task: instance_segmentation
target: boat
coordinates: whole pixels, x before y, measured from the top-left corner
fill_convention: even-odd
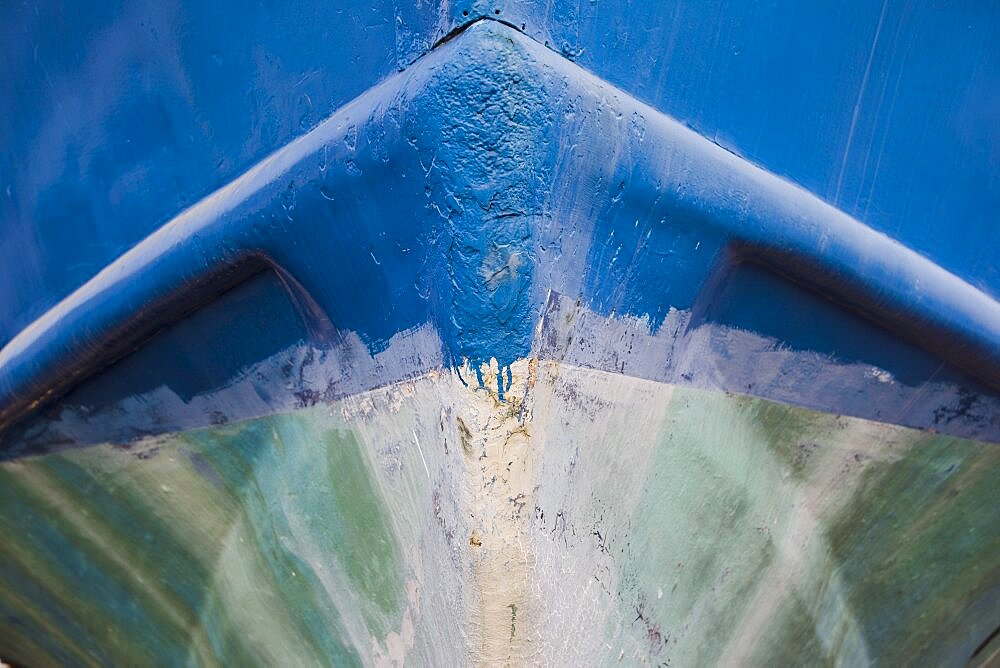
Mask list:
[[[771,3],[708,10],[702,3],[421,3],[405,8],[370,2],[353,5],[5,7],[8,99],[0,104],[7,181],[0,254],[8,268],[0,296],[0,658],[12,665],[989,665],[1000,653],[1000,290],[995,131],[998,8]]]

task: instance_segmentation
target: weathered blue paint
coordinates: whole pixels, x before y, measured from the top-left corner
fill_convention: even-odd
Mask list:
[[[611,87],[508,26],[489,21],[477,23],[412,66],[343,107],[336,114],[161,228],[12,340],[0,353],[0,416],[9,421],[135,347],[152,331],[264,268],[276,271],[295,299],[308,328],[319,338],[344,329],[358,333],[374,353],[395,334],[430,321],[440,334],[447,363],[498,361],[501,369],[529,352],[531,333],[549,291],[580,295],[596,312],[648,316],[654,333],[670,308],[699,310],[735,263],[758,262],[827,295],[994,386],[1000,381],[1000,303],[886,236],[876,232],[796,186],[758,168]]]
[[[935,4],[769,1],[747,4],[691,2],[647,3],[613,0],[591,3],[516,0],[460,3],[395,3],[375,0],[363,3],[307,3],[243,6],[150,2],[105,5],[5,4],[0,21],[0,175],[0,258],[6,279],[0,282],[0,343],[7,340],[149,233],[399,68],[405,67],[456,26],[481,15],[500,16],[609,81],[771,171],[795,181],[852,216],[888,234],[993,295],[1000,294],[1000,236],[994,232],[1000,192],[996,176],[1000,56],[995,48],[1000,10],[991,3]]]

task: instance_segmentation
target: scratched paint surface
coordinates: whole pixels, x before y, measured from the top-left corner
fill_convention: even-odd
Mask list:
[[[71,392],[0,437],[0,658],[33,664],[537,663],[963,664],[995,630],[1000,611],[1000,522],[996,491],[1000,421],[995,203],[996,10],[984,5],[944,12],[886,3],[767,3],[707,10],[704,3],[510,2],[207,9],[179,4],[121,9],[14,7],[0,9],[0,89],[16,91],[0,101],[1,255],[0,348],[0,410]],[[106,272],[34,325],[24,326],[105,266]]]
[[[534,359],[515,363],[507,402],[486,389],[464,385],[454,372],[439,373],[281,415],[141,440],[127,446],[100,445],[0,464],[0,526],[3,532],[0,601],[5,656],[27,663],[242,663],[499,662],[592,663],[745,660],[751,663],[964,661],[991,627],[1000,603],[1000,507],[992,503],[1000,462],[997,446],[726,394]]]

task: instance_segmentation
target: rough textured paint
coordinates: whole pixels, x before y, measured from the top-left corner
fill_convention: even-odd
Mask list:
[[[7,340],[175,214],[226,183],[393,72],[406,67],[457,26],[485,15],[506,20],[537,41],[740,155],[798,183],[863,222],[894,237],[995,296],[1000,291],[999,238],[994,232],[1000,189],[996,178],[999,7],[989,2],[910,4],[900,2],[767,0],[740,4],[686,0],[663,2],[549,0],[304,2],[254,6],[133,0],[125,5],[6,3],[0,18],[0,105],[0,175],[0,255],[8,280],[0,282],[0,343]]]
[[[672,309],[692,309],[700,318],[738,265],[759,263],[885,327],[995,389],[1000,380],[1000,305],[986,293],[799,188],[731,154],[501,23],[480,20],[398,75],[369,90],[312,130],[169,222],[19,334],[0,351],[0,418],[14,421],[132,349],[153,332],[258,271],[276,271],[315,339],[332,339],[337,331],[354,331],[374,353],[384,350],[392,336],[430,321],[442,338],[442,355],[453,367],[468,359],[474,370],[495,357],[503,368],[529,352],[532,325],[552,290],[582,297],[596,312],[646,316],[655,334]]]

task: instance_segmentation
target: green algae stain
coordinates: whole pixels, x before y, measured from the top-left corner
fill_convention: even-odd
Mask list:
[[[839,427],[836,416],[811,410],[793,407],[751,397],[740,396],[730,398],[731,409],[739,412],[747,423],[753,425],[767,451],[790,473],[796,482],[805,481],[814,470],[822,450],[829,445]]]
[[[403,585],[397,547],[389,519],[357,438],[349,431],[328,431],[323,435],[334,507],[332,531],[336,537],[335,548],[351,582],[384,617],[394,617],[401,614]],[[375,623],[375,618],[371,615],[368,623]]]
[[[828,651],[818,633],[816,621],[811,612],[811,605],[806,603],[797,595],[792,595],[785,601],[769,626],[763,639],[758,639],[757,648],[749,664],[763,666],[789,666],[806,665],[827,668],[832,668],[838,664],[834,653]]]
[[[123,486],[99,492],[88,472],[63,457],[50,457],[2,467],[3,494],[0,498],[0,521],[6,537],[0,549],[7,567],[1,575],[6,603],[31,601],[33,621],[44,627],[60,629],[61,650],[103,664],[109,656],[141,664],[159,656],[172,656],[206,649],[196,630],[196,601],[190,596],[206,583],[198,566],[141,504],[120,496]],[[65,480],[72,480],[73,485],[63,487]]]
[[[356,643],[366,633],[379,642],[400,624],[404,598],[402,568],[391,520],[365,447],[355,434],[316,410],[173,435],[127,448],[97,446],[0,465],[0,589],[0,610],[17,624],[0,623],[0,636],[34,637],[33,643],[17,643],[18,661],[30,664],[104,665],[120,661],[130,664],[266,665],[277,663],[359,665],[370,650],[371,641]]]
[[[962,664],[995,626],[1000,610],[1000,564],[1000,506],[997,502],[997,482],[1000,478],[1000,447],[747,398],[676,387],[648,463],[643,492],[629,522],[630,553],[617,558],[621,618],[634,620],[628,631],[653,659],[699,664],[735,660],[752,665],[875,663],[891,665],[932,658],[931,664]]]
[[[920,435],[901,460],[874,464],[865,472],[860,489],[847,506],[833,518],[828,531],[829,542],[847,588],[850,607],[865,631],[870,654],[881,662],[904,663],[918,660],[932,664],[965,663],[979,642],[994,629],[1000,610],[1000,592],[994,584],[1000,580],[1000,507],[997,492],[1000,475],[1000,447],[935,435]]]
[[[260,568],[270,577],[285,609],[296,611],[291,622],[304,643],[335,663],[354,663],[358,656],[332,640],[349,637],[348,628],[359,611],[365,629],[379,640],[396,627],[402,614],[403,582],[399,553],[379,487],[361,443],[353,433],[317,411],[303,411],[296,414],[270,417],[244,424],[243,429],[219,441],[215,433],[198,434],[210,438],[215,447],[203,449],[202,473],[209,478],[243,482],[242,505],[249,524],[247,541],[253,540],[264,563]],[[240,449],[252,446],[256,451],[253,467],[247,468],[239,455]]]
[[[630,542],[636,558],[619,560],[619,581],[636,583],[625,597],[623,613],[638,621],[630,626],[653,661],[679,660],[682,664],[709,665],[718,661],[727,637],[739,624],[740,618],[751,601],[759,574],[770,566],[774,558],[770,519],[782,501],[780,468],[774,466],[767,452],[767,435],[752,418],[756,409],[725,395],[675,387],[667,417],[659,429],[640,502],[632,516]]]

